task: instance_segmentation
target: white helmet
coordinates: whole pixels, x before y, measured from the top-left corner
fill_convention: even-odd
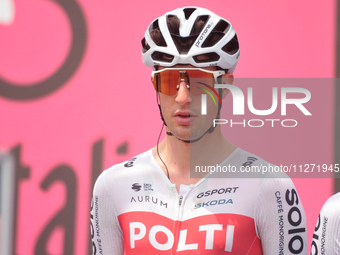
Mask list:
[[[169,12],[153,21],[145,33],[145,37],[142,41],[143,48],[142,55],[143,61],[146,66],[159,66],[170,67],[179,64],[190,64],[197,67],[217,66],[230,72],[235,70],[240,53],[238,39],[235,31],[231,24],[226,20],[206,9],[198,7],[184,7]],[[174,18],[179,20],[179,27],[173,26],[169,20]],[[150,33],[157,34],[158,40],[154,41]],[[197,26],[199,22],[201,26]]]

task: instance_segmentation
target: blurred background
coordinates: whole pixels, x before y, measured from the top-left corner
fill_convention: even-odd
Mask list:
[[[312,153],[317,162],[327,164],[340,163],[339,114],[340,106],[336,99],[339,92],[335,83],[328,80],[339,76],[337,45],[338,8],[336,0],[314,1],[273,1],[269,0],[249,1],[208,1],[196,0],[163,2],[152,0],[141,1],[31,0],[0,0],[0,192],[1,255],[16,254],[92,254],[89,233],[89,214],[92,188],[97,176],[105,169],[112,165],[128,159],[154,146],[162,125],[154,91],[150,81],[150,71],[141,61],[141,39],[152,20],[168,11],[185,6],[199,6],[207,8],[230,21],[237,31],[241,50],[241,56],[234,75],[238,78],[320,78],[320,91],[313,90],[310,105],[314,110],[322,106],[323,120],[313,119],[317,126],[304,127],[308,134],[302,139],[303,131],[298,132],[280,133],[280,129],[273,129],[271,134],[264,132],[248,137],[234,136],[230,139],[236,144],[275,164],[279,164],[278,155],[288,160],[287,154],[303,158]],[[339,180],[333,174],[328,178],[293,178],[308,218],[308,243],[309,247],[319,211],[328,197],[340,190]],[[270,142],[269,135],[275,136],[275,142]],[[301,162],[309,165],[314,162]]]

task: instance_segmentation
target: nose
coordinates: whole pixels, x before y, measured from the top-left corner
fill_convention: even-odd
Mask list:
[[[189,88],[189,84],[183,79],[184,80],[181,80],[178,86],[178,92],[177,90],[176,100],[179,104],[183,105],[191,102],[191,97]]]

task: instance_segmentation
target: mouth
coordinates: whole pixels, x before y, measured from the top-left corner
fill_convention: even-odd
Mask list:
[[[176,113],[175,113],[174,117],[178,124],[186,126],[188,126],[194,121],[197,116],[195,114],[188,112],[180,111]]]
[[[189,112],[179,112],[175,114],[175,117],[180,117],[185,118],[196,117],[196,115]]]

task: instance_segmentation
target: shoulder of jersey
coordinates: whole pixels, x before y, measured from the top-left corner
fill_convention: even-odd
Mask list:
[[[268,162],[267,162],[261,158],[256,155],[241,149],[240,149],[238,153],[235,155],[240,158],[239,159],[240,164],[244,166],[249,165],[253,165],[268,164]]]
[[[333,195],[329,198],[327,200],[323,206],[322,209],[322,211],[334,211],[334,209],[339,216],[340,219],[340,192]]]
[[[118,164],[112,166],[104,171],[103,171],[101,175],[105,175],[107,177],[115,177],[113,178],[122,177],[127,178],[132,175],[141,174],[144,172],[140,170],[142,169],[146,169],[150,168],[150,151],[146,151],[134,157],[133,157],[128,160]]]
[[[274,168],[273,167],[278,169],[278,166],[274,166],[276,165],[270,163],[256,155],[246,151],[240,149],[237,153],[233,158],[236,157],[234,160],[236,161],[238,165],[237,167],[256,167],[269,169],[270,167]],[[264,173],[261,172],[258,177],[265,178],[288,178],[287,174],[283,172],[270,172],[268,171]]]

